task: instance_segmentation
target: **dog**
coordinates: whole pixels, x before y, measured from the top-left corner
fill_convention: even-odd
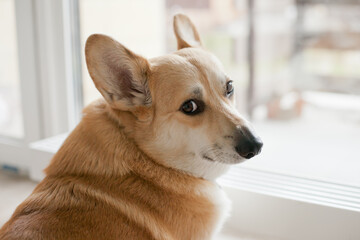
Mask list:
[[[178,50],[171,54],[150,59],[143,58],[108,36],[96,34],[88,38],[85,48],[88,71],[103,99],[94,102],[84,109],[82,120],[65,141],[45,170],[46,176],[24,202],[18,206],[11,218],[0,230],[0,239],[108,239],[159,239],[168,240],[211,239],[220,229],[230,209],[230,203],[223,191],[214,180],[225,173],[231,165],[243,162],[259,153],[263,144],[246,120],[240,116],[235,107],[235,91],[232,80],[226,75],[218,59],[203,48],[197,29],[187,16],[179,14],[174,16],[174,30],[177,41]]]

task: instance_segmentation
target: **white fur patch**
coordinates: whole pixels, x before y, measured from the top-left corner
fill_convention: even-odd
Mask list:
[[[153,149],[161,149],[155,159],[163,159],[165,165],[185,172],[196,177],[203,178],[209,180],[214,180],[228,171],[230,164],[218,161],[211,161],[203,157],[202,149],[213,144],[207,137],[205,129],[201,127],[194,129],[189,128],[185,125],[181,125],[176,121],[168,121],[166,125],[164,124],[161,131],[158,132],[156,141],[151,142],[152,146],[147,146]]]
[[[215,226],[211,229],[212,233],[211,235],[213,236],[220,232],[220,231],[226,220],[230,215],[231,207],[231,202],[225,193],[216,182],[212,182],[214,183],[209,187],[204,187],[199,190],[199,193],[209,199],[209,201],[213,203],[217,212],[217,217],[215,220]]]

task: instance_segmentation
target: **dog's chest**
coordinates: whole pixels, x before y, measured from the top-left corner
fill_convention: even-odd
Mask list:
[[[212,239],[214,235],[218,233],[226,219],[229,214],[230,208],[230,202],[223,190],[216,185],[211,185],[201,189],[199,193],[200,198],[198,199],[200,207],[199,205],[198,209],[194,204],[194,208],[188,212],[188,216],[180,232],[181,237],[177,239]]]
[[[213,203],[216,214],[212,231],[212,235],[217,234],[221,229],[227,217],[229,216],[231,208],[231,202],[221,187],[216,184],[207,190],[208,194],[208,197],[209,201]]]

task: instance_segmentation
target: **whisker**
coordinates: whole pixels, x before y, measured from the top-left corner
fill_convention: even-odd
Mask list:
[[[226,163],[237,162],[235,161],[239,160],[239,156],[237,154],[224,151],[222,147],[217,144],[212,145],[206,146],[201,149],[201,156],[205,159],[213,162]]]

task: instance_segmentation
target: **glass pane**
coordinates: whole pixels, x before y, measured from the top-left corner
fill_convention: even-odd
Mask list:
[[[0,43],[0,135],[4,135],[19,138],[23,136],[23,129],[19,80],[18,58],[17,45],[15,15],[14,0],[0,0],[0,28],[1,32]]]
[[[112,37],[132,50],[136,53],[148,57],[154,57],[163,54],[165,50],[165,10],[164,0],[125,0],[121,1],[115,0],[109,0],[105,1],[99,0],[80,0],[80,17],[81,41],[83,49],[88,36],[94,33],[100,33],[108,35]],[[83,80],[84,102],[85,105],[92,101],[100,96],[91,79],[87,71],[84,54],[83,57]]]
[[[255,7],[256,54],[255,59],[256,106],[254,113],[255,125],[264,139],[264,148],[262,153],[256,160],[247,162],[244,166],[259,168],[271,171],[347,184],[360,186],[360,167],[358,146],[360,141],[360,2],[352,1],[325,1],[329,4],[322,4],[317,1],[306,0],[302,1],[286,0],[276,1],[258,0]]]

